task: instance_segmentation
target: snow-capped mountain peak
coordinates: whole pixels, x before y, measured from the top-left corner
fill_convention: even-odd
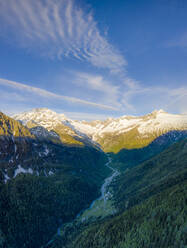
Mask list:
[[[123,116],[119,118],[109,118],[104,121],[96,120],[91,122],[72,120],[66,117],[65,115],[56,113],[48,109],[35,109],[29,112],[25,112],[21,114],[15,115],[14,118],[21,121],[26,125],[32,127],[32,125],[39,126],[45,128],[49,131],[53,131],[59,124],[63,127],[60,132],[64,134],[66,133],[73,137],[77,136],[89,139],[100,144],[104,149],[114,143],[118,150],[125,147],[130,148],[138,148],[148,144],[156,138],[161,135],[173,130],[187,130],[187,115],[182,115],[170,114],[161,109],[153,111],[153,112],[143,116]]]
[[[24,125],[30,128],[32,134],[39,138],[49,139],[53,141],[71,144],[81,144],[81,142],[75,138],[79,138],[80,135],[75,132],[67,123],[69,123],[69,119],[63,114],[59,114],[49,109],[45,108],[36,108],[38,109],[33,109],[30,111],[24,112],[20,114],[14,115],[13,118],[19,121]]]
[[[28,123],[28,122],[32,122],[49,130],[53,129],[57,124],[61,124],[63,121],[67,120],[66,116],[63,114],[59,114],[49,109],[45,108],[35,108],[37,109],[33,109],[30,111],[25,112],[13,116],[14,119],[19,120],[25,125],[29,124]]]

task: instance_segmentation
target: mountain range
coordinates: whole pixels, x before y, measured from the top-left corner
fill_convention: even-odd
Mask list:
[[[58,114],[51,110],[44,108],[36,109],[9,117],[2,113],[0,115],[0,137],[1,141],[0,150],[0,156],[2,165],[0,169],[1,177],[6,181],[11,178],[20,173],[32,173],[48,175],[55,173],[54,165],[49,166],[49,163],[58,163],[58,155],[63,148],[63,153],[76,148],[80,150],[87,149],[94,149],[103,152],[110,152],[118,168],[124,168],[134,166],[157,154],[176,141],[183,139],[187,136],[187,115],[175,115],[166,113],[162,110],[156,111],[141,117],[125,116],[116,119],[110,118],[104,121],[97,120],[91,122],[72,120],[62,114]],[[44,166],[47,162],[48,166]]]
[[[100,190],[106,178],[110,176],[113,170],[118,170],[120,175],[112,185],[114,196],[114,206],[118,209],[117,216],[109,216],[109,224],[117,223],[115,233],[122,235],[120,230],[127,228],[117,222],[120,217],[124,219],[130,208],[137,206],[140,212],[143,207],[139,209],[139,204],[148,204],[147,201],[154,201],[157,194],[161,194],[162,203],[168,205],[165,190],[172,194],[180,184],[185,185],[186,175],[186,149],[187,127],[187,115],[176,115],[167,113],[162,110],[154,111],[147,115],[138,117],[132,116],[123,116],[119,118],[109,118],[103,121],[97,120],[91,122],[74,120],[69,119],[64,115],[45,108],[39,108],[9,117],[0,111],[0,244],[1,248],[26,248],[40,248],[49,243],[46,247],[66,247],[62,245],[67,243],[67,247],[134,247],[132,246],[124,246],[124,238],[118,238],[122,245],[113,241],[113,234],[109,232],[109,239],[112,246],[104,242],[102,234],[98,234],[94,228],[95,221],[82,226],[78,229],[67,226],[67,237],[56,236],[54,244],[49,242],[56,233],[59,226],[65,223],[73,223],[80,211],[89,208],[90,204],[100,195]],[[96,228],[101,228],[105,233],[105,225],[108,229],[108,221],[102,220]],[[98,246],[94,243],[88,243],[86,239],[87,233],[92,240],[98,235]],[[151,246],[149,242],[147,247],[163,247],[158,245],[162,240]],[[111,167],[105,166],[110,157]],[[147,216],[141,216],[141,225]],[[132,232],[128,228],[129,236]],[[153,236],[157,238],[155,232]]]
[[[158,137],[170,131],[176,130],[180,131],[187,130],[187,115],[176,115],[167,113],[162,110],[154,111],[151,113],[144,116],[137,117],[133,116],[123,116],[119,118],[109,118],[104,121],[96,120],[91,122],[72,120],[62,114],[58,114],[48,109],[42,108],[44,109],[37,109],[12,116],[14,119],[19,121],[30,129],[31,133],[39,137],[45,137],[47,134],[41,131],[43,127],[48,131],[48,135],[52,137],[54,136],[58,139],[65,143],[72,143],[85,142],[91,142],[96,145],[98,144],[103,151],[117,153],[123,148],[130,149],[145,147]]]

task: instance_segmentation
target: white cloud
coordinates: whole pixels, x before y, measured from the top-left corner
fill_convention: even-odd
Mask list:
[[[165,107],[167,109],[173,109],[178,112],[183,113],[187,113],[187,87],[180,87],[182,88],[172,89],[169,92],[168,90],[169,100]]]
[[[64,113],[71,118],[76,119],[94,120],[95,119],[106,119],[108,116],[106,111],[110,110],[109,114],[113,113],[113,116],[117,116],[127,114],[139,115],[141,113],[148,113],[155,109],[163,109],[168,112],[175,113],[187,113],[187,87],[185,86],[179,88],[159,87],[145,87],[141,86],[125,91],[121,87],[116,91],[111,102],[115,103],[117,101],[116,105],[112,104],[108,105],[95,100],[95,102],[82,100],[82,99],[71,97],[53,93],[52,92],[20,83],[0,78],[0,85],[2,86],[0,91],[1,95],[1,99],[0,103],[1,107],[1,111],[12,113],[14,113],[35,107],[47,107],[55,109],[57,108],[64,108],[65,102],[72,103],[76,107],[78,103],[83,106],[82,110],[88,111],[87,106],[93,107],[97,110],[95,114],[92,112],[68,112],[67,109]],[[107,102],[107,99],[110,95],[110,83],[102,78],[97,76],[95,79],[93,75],[87,79],[92,80],[88,83],[88,87],[94,88],[94,90],[105,94],[104,102]],[[94,83],[96,79],[98,83]],[[105,93],[105,87],[106,85],[106,91]],[[119,108],[118,105],[122,105]],[[106,112],[101,112],[103,110]]]
[[[121,71],[123,66],[126,65],[126,61],[119,51],[112,46],[105,36],[101,34],[91,12],[82,10],[75,0],[39,0],[35,1],[31,0],[0,0],[0,12],[1,28],[4,24],[5,30],[9,31],[10,36],[10,29],[20,44],[20,41],[23,46],[30,48],[30,47],[39,48],[42,53],[53,58],[74,57],[81,60],[85,60],[97,67],[106,68],[114,72]]]
[[[92,91],[92,95],[94,90],[95,92],[94,96],[96,97],[97,95],[97,93],[101,93],[101,97],[100,98],[102,102],[106,104],[106,103],[111,105],[115,107],[116,108],[120,109],[122,106],[119,100],[120,96],[120,86],[115,85],[111,82],[105,79],[104,78],[102,75],[97,75],[85,73],[75,73],[75,77],[73,81],[72,79],[72,82],[80,87],[83,87],[85,90],[86,88]]]
[[[71,119],[78,120],[84,120],[88,121],[99,120],[105,120],[110,117],[108,116],[110,115],[100,114],[93,113],[77,112],[64,112],[65,115]]]
[[[33,93],[38,96],[44,98],[50,99],[63,100],[67,102],[74,103],[83,104],[83,105],[96,107],[101,109],[112,110],[117,110],[115,107],[107,105],[97,103],[80,99],[78,98],[72,97],[56,94],[46,90],[40,88],[29,86],[25,84],[0,78],[0,84],[6,86],[13,88],[17,90],[20,90],[24,92],[28,92]]]
[[[148,107],[161,104],[161,107],[171,109],[176,105],[178,110],[186,111],[184,105],[186,97],[186,88],[174,89],[160,87],[146,87],[132,78],[128,77],[125,70],[127,62],[117,49],[113,46],[105,35],[101,33],[95,20],[92,13],[79,6],[80,2],[75,0],[0,0],[0,35],[6,35],[28,49],[33,49],[40,52],[40,54],[59,59],[63,59],[63,57],[74,58],[79,60],[88,62],[97,67],[104,68],[115,74],[116,81],[108,81],[103,76],[84,74],[77,74],[77,78],[75,82],[81,84],[93,91],[103,94],[98,103],[90,101],[86,101],[78,98],[59,95],[46,90],[3,79],[0,79],[0,84],[25,92],[30,92],[47,99],[58,99],[73,103],[77,103],[91,106],[103,109],[113,110],[130,111],[135,112],[141,108],[144,101]],[[168,43],[168,46],[176,46],[187,47],[187,36],[185,32],[182,36]],[[19,99],[19,95],[15,96]]]
[[[155,109],[161,108],[169,112],[178,112],[182,113],[187,111],[187,103],[185,99],[187,99],[187,90],[186,86],[179,88],[160,86],[146,86],[139,82],[130,78],[124,78],[120,81],[124,83],[115,85],[112,81],[107,80],[103,77],[104,76],[78,72],[80,73],[75,73],[75,78],[71,81],[80,87],[89,95],[89,90],[87,93],[86,89],[91,90],[91,93],[94,97],[94,99],[97,99],[97,94],[102,103],[111,105],[119,110],[117,112],[126,113],[130,113],[137,114],[143,110],[149,112]]]
[[[163,109],[170,113],[174,113],[187,114],[187,87],[185,86],[178,88],[171,88],[163,86],[144,87],[139,83],[134,89],[129,89],[128,91],[124,91],[120,88],[117,93],[119,103],[125,107],[120,108],[119,111],[115,113],[114,117],[126,114],[135,115],[146,114],[156,109]],[[70,112],[66,115],[74,119],[82,119],[91,120],[100,119],[102,120],[108,118],[108,115],[104,114],[105,115],[101,115],[86,113],[78,113]],[[93,84],[94,89],[98,85],[97,90],[102,90],[102,86],[98,83],[99,84]],[[91,87],[92,87],[92,83],[90,83]]]
[[[119,85],[123,82],[124,86],[132,89],[137,82],[126,75],[125,67],[127,62],[117,49],[110,43],[105,35],[101,33],[91,11],[86,11],[78,5],[78,3],[74,0],[39,0],[35,1],[31,0],[0,0],[0,28],[3,24],[9,35],[11,30],[14,38],[25,47],[34,49],[44,55],[59,59],[63,59],[63,57],[73,58],[90,63],[96,67],[107,69],[116,76],[115,84],[106,81],[103,77],[83,74],[77,75],[80,81],[86,80],[90,89],[103,92],[103,97],[98,101],[107,104],[114,105],[113,109],[120,108],[124,108],[122,107],[133,109],[132,105],[125,99],[121,103],[119,99],[121,94]]]
[[[165,110],[169,112],[181,113],[185,113],[187,110],[187,88],[186,86],[179,88],[172,88],[161,86],[159,86],[145,87],[139,84],[139,86],[134,89],[131,89],[124,93],[124,98],[128,105],[129,104],[133,103],[129,108],[132,106],[131,110],[137,112],[137,109],[140,113],[144,108],[144,111],[150,112],[151,109],[158,109],[160,108]]]

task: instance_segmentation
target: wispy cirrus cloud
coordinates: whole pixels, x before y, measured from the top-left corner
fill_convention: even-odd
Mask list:
[[[114,98],[112,102],[118,101],[116,106],[114,103],[109,105],[96,102],[86,101],[78,98],[61,95],[36,87],[29,86],[21,83],[0,78],[0,85],[2,86],[0,91],[1,97],[0,101],[1,109],[7,112],[14,113],[35,107],[47,106],[55,109],[60,107],[63,109],[59,112],[67,113],[70,118],[91,120],[96,119],[105,119],[111,114],[116,117],[125,114],[132,114],[147,113],[155,109],[161,108],[169,112],[182,113],[187,113],[187,87],[174,88],[162,87],[145,87],[139,86],[139,89],[133,89],[130,91],[124,92],[120,87],[116,92],[117,100]],[[73,103],[73,106],[77,106],[77,104],[88,107],[89,106],[96,109],[95,115],[93,112],[69,112],[64,110],[64,102]],[[101,89],[103,84],[110,84],[106,81],[99,83],[98,81],[97,88],[95,83],[91,82],[90,85],[94,87],[98,91],[105,91]],[[98,113],[97,110],[111,111],[103,114]],[[119,108],[118,104],[126,107]],[[102,79],[95,79],[99,81]],[[107,92],[105,92],[106,96]]]
[[[63,100],[70,103],[86,105],[86,106],[90,106],[102,109],[111,110],[117,110],[117,108],[108,105],[102,104],[97,103],[73,97],[66,96],[54,93],[37,87],[33,87],[19,82],[12,81],[5,79],[0,78],[0,85],[12,88],[16,90],[20,90],[23,92],[21,93],[28,92],[34,94],[39,97],[45,98],[51,100],[51,101],[54,99],[59,100]],[[22,102],[23,100],[23,93],[21,96]],[[28,99],[25,100],[28,101]]]
[[[134,104],[132,106],[134,107],[134,111],[139,110],[139,106],[148,112],[148,111],[161,108],[169,112],[182,113],[186,113],[187,111],[187,87],[185,86],[178,88],[160,86],[144,87],[140,84],[137,88],[129,90],[128,91],[124,93],[124,100],[127,101],[127,104],[132,102],[136,104],[136,108]]]
[[[147,87],[128,76],[126,70],[127,61],[117,48],[113,46],[107,37],[99,29],[92,12],[79,5],[80,1],[72,0],[0,0],[0,35],[11,37],[14,43],[15,40],[25,48],[36,50],[40,54],[56,59],[61,60],[65,57],[68,58],[75,58],[79,61],[85,61],[97,67],[107,69],[115,75],[116,79],[109,81],[105,79],[102,75],[91,75],[83,73],[76,74],[76,83],[88,88],[93,91],[100,92],[102,97],[96,99],[94,93],[91,101],[87,101],[74,97],[59,95],[49,91],[24,84],[4,79],[0,79],[0,84],[24,92],[29,92],[45,99],[56,99],[68,102],[81,104],[107,110],[118,110],[124,113],[129,111],[133,112],[139,111],[139,107],[145,102],[146,107],[148,108],[160,105],[163,108],[173,109],[172,105],[176,105],[179,110],[183,111],[185,104],[186,95],[184,95],[184,89],[173,89],[161,87]],[[187,47],[187,35],[183,34],[182,36],[168,43],[168,46],[174,46]],[[24,101],[24,96],[20,94],[16,94],[16,99]]]
[[[136,81],[129,78],[126,72],[126,68],[127,62],[123,55],[109,42],[107,36],[101,33],[91,11],[86,10],[82,7],[78,6],[77,0],[39,0],[35,1],[31,0],[0,0],[0,27],[5,26],[4,35],[8,29],[8,35],[12,34],[15,39],[24,47],[38,51],[40,54],[48,56],[55,59],[72,58],[89,63],[96,67],[107,69],[116,76],[115,85],[109,83],[101,76],[92,76],[84,74],[77,75],[77,81],[87,81],[87,85],[94,90],[99,90],[100,86],[100,92],[105,88],[105,97],[99,100],[114,106],[114,108],[123,108],[123,106],[128,109],[133,109],[132,105],[125,99],[120,103],[119,98],[120,84],[123,83],[125,87],[130,89],[135,88]]]
[[[181,88],[172,89],[170,90],[168,94],[169,94],[169,99],[170,99],[167,104],[166,103],[165,109],[171,109],[171,108],[176,110],[181,113],[187,113],[187,87],[179,87]]]
[[[121,70],[127,63],[125,59],[115,47],[111,45],[106,36],[101,33],[91,11],[85,11],[79,6],[75,0],[39,0],[35,1],[31,0],[0,0],[0,13],[1,27],[4,26],[6,30],[11,31],[14,37],[24,46],[30,48],[30,47],[37,48],[44,54],[53,58],[61,59],[64,57],[72,57],[86,61],[97,67],[106,68],[114,72]]]
[[[95,92],[94,96],[96,100],[98,94],[101,102],[112,106],[116,108],[120,113],[126,112],[130,112],[135,114],[142,111],[141,106],[148,111],[159,108],[162,108],[167,111],[173,111],[182,113],[187,111],[187,87],[185,86],[179,88],[166,86],[150,86],[146,86],[139,82],[130,78],[122,78],[121,81],[124,82],[119,85],[103,77],[102,75],[77,72],[72,80],[74,84],[80,87],[85,91],[86,89],[91,90],[91,93]]]
[[[110,115],[104,114],[88,113],[82,112],[64,112],[65,115],[70,118],[76,120],[84,120],[88,121],[101,120],[105,120],[110,117],[108,116]]]
[[[122,108],[122,104],[120,102],[120,85],[116,85],[103,77],[102,75],[95,74],[91,74],[79,72],[77,73],[75,73],[73,83],[76,85],[85,89],[91,90],[91,92],[95,92],[94,94],[95,98],[98,94],[99,92],[100,97],[100,101],[101,101],[106,104],[112,105],[113,106],[119,110]]]

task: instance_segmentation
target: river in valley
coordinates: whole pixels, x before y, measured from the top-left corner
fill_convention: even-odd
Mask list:
[[[80,222],[88,221],[90,218],[105,217],[109,215],[114,214],[116,210],[115,209],[113,205],[112,197],[112,193],[110,187],[111,182],[113,181],[115,177],[116,177],[120,174],[118,170],[115,169],[110,166],[111,162],[111,158],[109,156],[108,158],[108,162],[104,165],[106,166],[112,170],[112,175],[111,175],[107,178],[105,180],[102,186],[101,187],[101,196],[95,200],[91,203],[90,207],[83,211],[81,214],[77,215],[77,221],[82,221]]]
[[[70,224],[77,223],[75,224],[80,223],[89,222],[97,219],[98,218],[103,218],[110,215],[115,214],[116,210],[113,203],[113,194],[111,190],[110,186],[113,180],[120,174],[118,170],[111,167],[111,163],[112,161],[110,157],[108,155],[108,162],[104,165],[107,166],[112,172],[112,174],[108,177],[105,180],[102,186],[100,191],[101,193],[100,197],[93,201],[88,208],[80,212],[76,217]],[[64,225],[60,226],[57,231],[57,236],[61,236],[63,233]],[[54,241],[53,239],[49,241],[47,245],[48,245]],[[68,226],[69,223],[64,224]]]

